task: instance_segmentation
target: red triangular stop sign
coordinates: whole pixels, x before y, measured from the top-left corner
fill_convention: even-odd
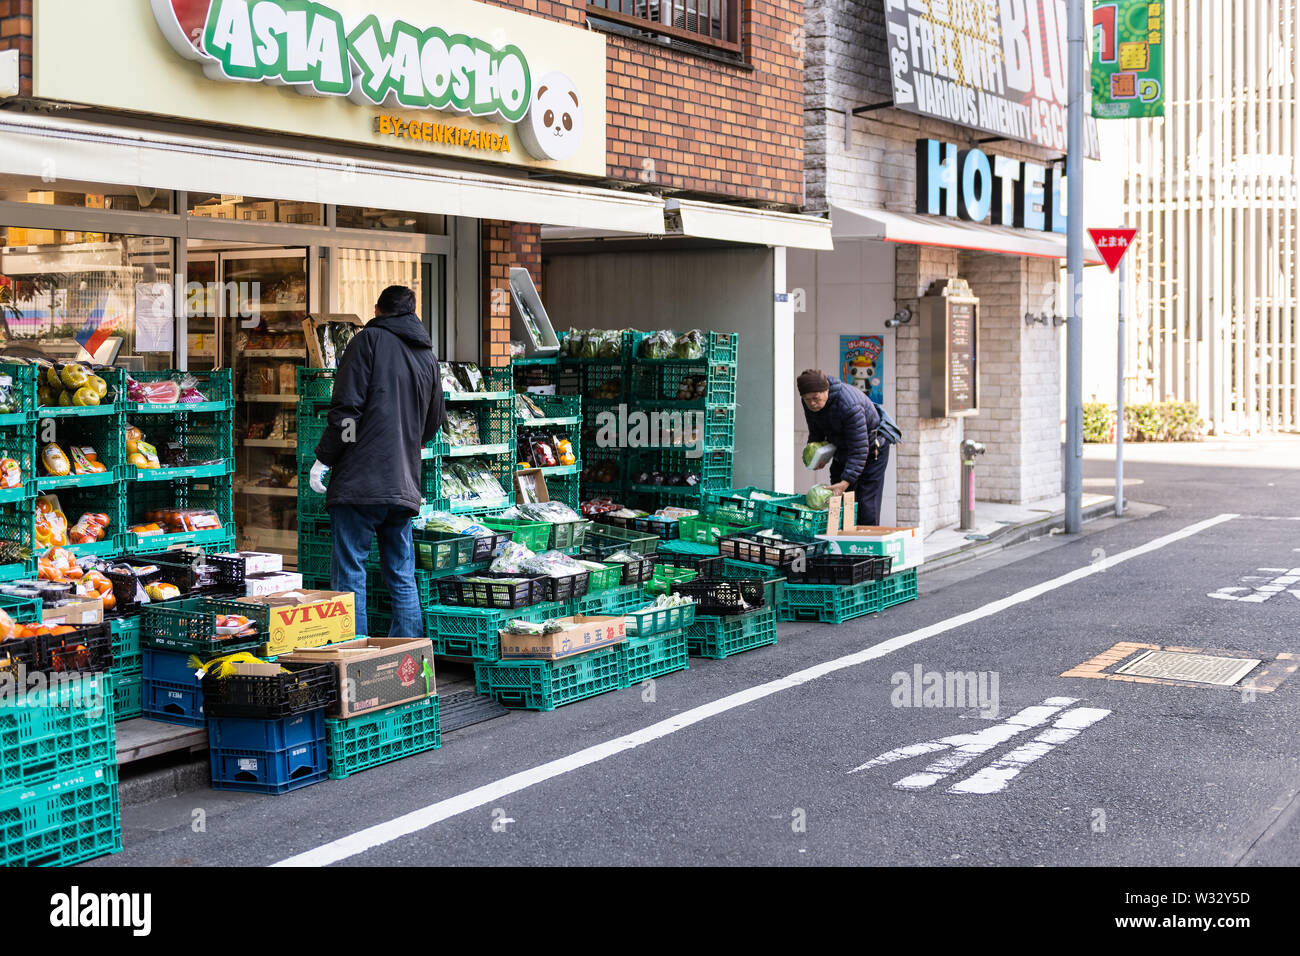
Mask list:
[[[1094,243],[1095,247],[1110,271],[1114,272],[1127,251],[1136,232],[1136,228],[1089,228],[1088,232]]]

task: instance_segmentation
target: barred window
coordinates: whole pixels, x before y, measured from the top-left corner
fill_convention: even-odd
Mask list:
[[[733,51],[740,52],[740,0],[588,0],[587,9],[590,14],[651,32]]]

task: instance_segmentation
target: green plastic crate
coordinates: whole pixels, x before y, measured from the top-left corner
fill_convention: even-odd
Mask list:
[[[669,592],[673,583],[689,581],[694,580],[699,574],[698,570],[691,568],[682,568],[665,565],[656,565],[650,581],[645,584],[645,592],[654,595],[664,594]]]
[[[120,675],[114,672],[114,720],[118,722],[143,716],[143,677],[141,672]]]
[[[594,595],[589,594],[572,602],[572,614],[606,615],[623,614],[630,610],[645,606],[646,600],[640,585],[631,584],[614,587]]]
[[[627,613],[627,625],[626,632],[628,636],[646,637],[683,629],[694,623],[696,607],[693,603],[663,608],[648,607]]]
[[[764,596],[767,606],[778,607],[788,580],[778,569],[768,565],[724,559],[713,576],[724,579],[757,580],[765,583]]]
[[[680,540],[715,546],[720,538],[727,535],[741,533],[751,533],[761,529],[761,525],[753,524],[749,517],[743,513],[729,510],[715,510],[695,516],[689,516],[679,519]]]
[[[587,551],[597,553],[602,560],[619,551],[642,555],[654,555],[661,540],[657,535],[602,524],[587,531],[586,542]]]
[[[705,340],[702,357],[687,360],[674,356],[659,360],[643,358],[642,353],[642,343],[652,336],[654,332],[633,332],[632,353],[636,362],[652,364],[672,363],[694,365],[724,363],[728,364],[737,362],[739,333],[710,332],[705,333]]]
[[[131,553],[144,553],[166,549],[177,543],[205,545],[225,540],[235,532],[232,476],[167,481],[128,482],[122,548]],[[205,509],[215,511],[221,522],[221,528],[202,531],[141,535],[131,532],[130,527],[144,523],[146,512],[173,509]]]
[[[338,370],[321,368],[299,367],[296,371],[296,388],[300,402],[317,403],[323,402],[328,404],[332,399],[333,386]]]
[[[142,411],[130,413],[126,420],[142,430],[145,441],[160,449],[168,442],[176,442],[184,448],[186,458],[193,462],[218,462],[216,464],[163,467],[156,469],[142,469],[128,462],[123,439],[121,453],[121,475],[125,480],[156,481],[183,478],[215,477],[233,470],[234,443],[233,438],[233,411],[226,409],[211,411],[151,412],[152,406],[144,405]]]
[[[389,708],[372,714],[356,716],[348,719],[325,719],[326,747],[329,779],[342,779],[365,769],[441,747],[439,700],[436,694],[428,698]]]
[[[689,657],[687,641],[684,630],[679,629],[651,635],[629,637],[618,645],[621,684],[624,688],[674,672],[689,669]]]
[[[233,394],[232,371],[228,369],[190,371],[182,373],[174,370],[130,371],[131,377],[142,383],[168,380],[177,375],[189,375],[197,380],[197,388],[206,398],[205,402],[164,404],[156,403],[136,403],[128,401],[124,391],[119,404],[123,411],[129,414],[143,413],[151,415],[168,414],[192,414],[205,412],[226,411],[233,408]],[[147,440],[156,445],[146,429]]]
[[[558,523],[549,525],[550,533],[548,544],[549,549],[565,550],[581,548],[584,544],[593,522],[585,518],[575,522]]]
[[[113,705],[114,681],[109,674],[99,673],[80,677],[0,700],[0,792],[33,787],[78,768],[97,764],[116,763]]]
[[[478,661],[493,662],[500,658],[500,642],[499,633],[514,616],[513,612],[494,609],[435,605],[425,609],[425,630],[432,643],[434,654],[468,658]]]
[[[51,490],[47,493],[57,496],[70,528],[85,513],[105,513],[110,519],[105,540],[83,544],[70,544],[67,549],[79,557],[87,555],[110,557],[120,554],[125,517],[123,492],[125,487],[124,483],[112,483],[105,485],[96,485],[88,487],[65,487]],[[34,509],[31,517],[34,523]]]
[[[889,576],[878,582],[881,586],[882,594],[882,608],[886,608],[915,599],[917,595],[917,568],[912,568]]]
[[[514,541],[533,551],[542,551],[547,549],[551,534],[551,525],[543,522],[522,522],[509,519],[487,518],[480,522],[483,526],[493,530],[512,533]]]
[[[141,647],[198,655],[203,658],[257,648],[270,639],[269,606],[211,598],[190,598],[182,600],[144,606],[141,618]],[[217,614],[239,614],[249,618],[259,628],[255,639],[241,641],[219,640],[216,631],[215,619]]]
[[[825,510],[818,511],[790,504],[769,506],[764,516],[763,528],[770,528],[776,533],[792,541],[809,542],[817,540],[817,535],[826,533],[828,517]]]
[[[707,493],[708,504],[711,509],[724,508],[746,514],[755,522],[763,522],[771,505],[787,505],[804,500],[804,495],[775,492],[753,486],[718,492]],[[756,493],[768,496],[764,499],[756,499],[751,496]]]
[[[550,395],[530,394],[529,397],[543,414],[542,417],[524,417],[522,400],[516,401],[516,419],[519,426],[540,427],[551,425],[580,423],[582,415],[582,395]]]
[[[587,594],[591,595],[620,585],[624,567],[618,564],[606,564],[601,571],[590,571]]]
[[[457,573],[459,569],[470,568],[474,563],[475,537],[447,532],[420,530],[413,530],[417,566],[425,570],[439,575]]]
[[[691,368],[678,364],[637,362],[630,369],[629,395],[632,401],[642,404],[653,405],[659,410],[682,408],[698,409],[713,405],[735,405],[736,398],[737,369],[734,363],[711,364],[706,367]],[[689,399],[679,399],[680,389],[691,376],[703,376],[705,389],[703,396]]]
[[[781,621],[819,621],[825,623],[839,624],[858,617],[878,612],[883,609],[884,590],[882,581],[869,581],[851,586],[787,584],[777,607]]]
[[[0,791],[0,866],[69,866],[111,853],[120,852],[122,848],[120,808],[118,796],[118,769],[114,759],[104,764],[66,771],[53,780],[31,788]]]
[[[719,617],[711,616],[700,616],[685,630],[690,656],[720,659],[759,647],[777,643],[776,620],[776,609],[765,607],[740,615]]]
[[[547,711],[583,699],[622,688],[622,676],[618,646],[587,652],[557,661],[517,661],[475,664],[476,689],[510,708]]]
[[[114,619],[109,621],[113,640],[113,668],[115,672],[128,673],[138,672],[142,666],[141,633],[141,617],[136,616]]]
[[[27,598],[6,594],[0,594],[0,608],[18,623],[34,623],[42,620],[43,602],[40,598]],[[114,658],[118,657],[115,651]]]
[[[6,376],[10,379],[9,386],[15,402],[15,408],[13,412],[0,413],[0,427],[25,426],[29,424],[36,407],[38,370],[35,366],[0,363],[0,375]]]

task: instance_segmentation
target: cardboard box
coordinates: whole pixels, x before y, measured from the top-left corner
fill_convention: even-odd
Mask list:
[[[276,202],[272,201],[265,202],[239,203],[236,208],[236,218],[241,221],[276,222]]]
[[[549,501],[549,495],[543,471],[537,468],[527,468],[515,472],[514,481],[516,500],[520,503],[537,503]]]
[[[278,215],[280,221],[288,224],[307,225],[324,225],[322,205],[314,203],[290,202],[278,202]]]
[[[300,573],[284,571],[260,573],[245,576],[245,596],[258,596],[274,594],[302,588],[303,581]]]
[[[597,616],[575,615],[574,617],[558,619],[565,625],[562,631],[546,635],[517,635],[499,631],[502,659],[529,659],[556,660],[622,642],[626,639],[626,616]]]
[[[228,220],[236,220],[237,206],[233,203],[218,203],[195,206],[191,211],[191,215],[201,217]]]
[[[286,653],[296,649],[318,647],[355,638],[355,602],[353,593],[302,589],[237,599],[243,603],[264,605],[270,608],[270,635],[265,649],[268,656]]]
[[[364,638],[315,650],[302,650],[280,656],[280,662],[335,663],[339,680],[339,702],[326,712],[328,716],[346,718],[369,713],[424,698],[437,693],[432,642],[427,639],[385,638]]]
[[[816,535],[818,539],[828,541],[828,554],[849,555],[888,555],[892,557],[891,574],[919,566],[923,563],[923,538],[919,529],[907,527],[863,526],[845,520],[845,516],[856,516],[856,506],[853,493],[847,493],[842,498],[832,498],[828,510],[827,534]]]
[[[280,554],[254,551],[238,551],[240,552],[223,553],[220,557],[243,559],[245,576],[253,574],[277,572],[283,570],[283,559]]]
[[[64,624],[74,626],[103,623],[103,601],[98,598],[81,600],[71,603],[53,607],[45,607],[42,614],[43,623],[53,625]]]
[[[53,245],[58,241],[55,230],[9,227],[8,232],[7,244],[14,247],[43,245]]]

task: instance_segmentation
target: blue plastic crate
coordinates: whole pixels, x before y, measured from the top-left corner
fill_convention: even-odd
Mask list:
[[[251,718],[211,718],[208,723],[209,746],[214,749],[229,750],[255,750],[278,751],[296,747],[323,737],[325,730],[323,709],[274,720]]]
[[[210,749],[210,764],[213,789],[270,794],[281,794],[325,780],[328,766],[325,741],[323,735],[316,740],[278,751],[234,749],[230,750]]]
[[[202,727],[205,723],[201,682],[195,676],[195,670],[187,664],[188,654],[162,651],[146,648],[142,651],[143,667],[142,709],[144,717],[153,720],[189,726]]]

